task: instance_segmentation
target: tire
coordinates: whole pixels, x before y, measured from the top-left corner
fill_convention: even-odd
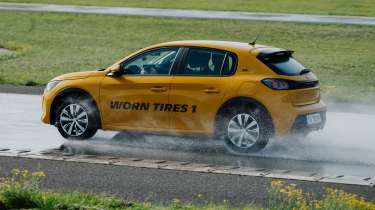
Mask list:
[[[65,138],[71,140],[83,140],[88,139],[95,135],[97,131],[99,126],[97,115],[97,111],[96,106],[92,103],[94,102],[86,97],[75,95],[71,95],[63,98],[60,102],[56,109],[56,125],[60,134]]]
[[[220,134],[220,138],[224,139],[226,148],[230,153],[235,154],[244,154],[258,151],[264,148],[267,144],[272,135],[272,122],[266,111],[262,107],[240,106],[236,106],[228,109],[224,111],[224,114],[220,118],[218,130],[217,130]]]

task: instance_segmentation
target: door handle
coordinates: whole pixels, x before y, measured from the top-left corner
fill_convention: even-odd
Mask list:
[[[165,87],[156,86],[149,89],[152,91],[155,92],[163,92],[167,91],[167,88]]]
[[[218,89],[214,88],[208,88],[203,90],[204,92],[209,94],[214,93],[220,93],[220,91]]]

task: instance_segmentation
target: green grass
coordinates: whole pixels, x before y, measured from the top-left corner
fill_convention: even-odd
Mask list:
[[[9,203],[8,204],[11,208],[2,209],[7,210],[16,209],[20,209],[26,207],[25,209],[42,210],[261,210],[261,208],[256,208],[251,205],[239,208],[231,207],[227,204],[217,204],[195,205],[187,203],[183,203],[177,199],[175,199],[169,203],[162,204],[156,203],[132,201],[126,201],[110,196],[91,193],[73,192],[58,193],[54,192],[44,192],[39,195],[34,193],[33,196],[37,197],[36,199],[31,196],[22,198],[23,201],[28,201],[35,202],[35,205],[20,205]],[[20,202],[21,198],[13,202]],[[16,192],[11,196],[15,196]]]
[[[9,46],[19,51],[15,58],[0,60],[0,83],[23,84],[29,83],[44,84],[49,80],[56,76],[64,73],[83,70],[98,69],[105,67],[133,51],[151,44],[165,41],[189,39],[206,39],[244,41],[249,42],[260,32],[259,43],[296,50],[296,57],[319,76],[325,96],[337,100],[346,101],[375,102],[375,81],[375,64],[374,60],[375,44],[375,27],[365,26],[355,26],[324,24],[315,24],[221,20],[185,19],[115,16],[46,13],[26,13],[0,12],[0,46]]]
[[[145,210],[244,210],[292,210],[296,209],[301,210],[371,210],[375,209],[375,204],[358,195],[331,188],[326,188],[324,193],[318,196],[314,193],[307,193],[294,184],[288,184],[280,180],[273,180],[268,188],[268,196],[263,208],[257,207],[252,204],[243,205],[242,207],[233,207],[226,201],[220,204],[209,203],[204,200],[203,196],[197,196],[202,201],[201,205],[191,204],[175,199],[168,203],[157,203],[130,201],[126,201],[118,198],[105,195],[99,195],[91,193],[73,192],[59,192],[43,191],[40,186],[41,182],[41,178],[46,175],[42,172],[35,172],[31,173],[26,170],[22,170],[14,169],[9,177],[0,178],[0,209],[4,210],[17,209],[52,210]],[[250,198],[248,202],[252,202]]]
[[[375,16],[375,1],[371,0],[274,0],[270,1],[258,0],[196,0],[185,1],[181,0],[119,0],[2,0],[8,2],[44,3],[64,4],[81,5],[119,6],[136,7],[163,8],[192,9],[215,10],[249,11],[254,12],[270,12],[293,13],[323,14],[336,15],[347,15],[370,16]]]
[[[260,208],[256,208],[252,205],[245,205],[240,208],[231,207],[226,201],[221,204],[215,204],[204,201],[202,197],[198,196],[204,204],[196,205],[181,202],[179,199],[174,199],[168,203],[156,203],[133,201],[126,201],[122,199],[111,196],[100,194],[77,192],[59,192],[45,191],[41,189],[41,183],[42,179],[46,175],[42,172],[33,172],[31,173],[27,170],[14,169],[8,177],[0,177],[0,210],[23,209],[46,210],[199,210],[241,210],[260,210]]]

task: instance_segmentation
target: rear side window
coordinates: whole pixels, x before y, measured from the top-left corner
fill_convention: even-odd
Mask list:
[[[212,76],[229,75],[233,72],[236,62],[235,57],[231,54],[227,52],[218,50],[201,48],[190,48],[187,54],[183,67],[177,74],[182,75]]]
[[[281,51],[279,52],[275,52],[268,54],[260,54],[258,57],[262,62],[275,72],[281,75],[293,76],[300,75],[309,71],[307,69],[293,57],[290,51]]]

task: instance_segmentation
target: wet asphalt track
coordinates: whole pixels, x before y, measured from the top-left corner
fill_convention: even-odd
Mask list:
[[[262,152],[246,156],[235,156],[225,153],[223,146],[220,142],[213,142],[209,140],[198,141],[193,139],[158,136],[139,136],[132,134],[112,132],[99,132],[92,141],[82,142],[68,142],[62,139],[54,127],[42,124],[39,120],[41,109],[40,105],[41,97],[37,95],[29,95],[0,93],[0,148],[42,150],[64,146],[66,152],[70,152],[90,154],[102,154],[171,160],[188,161],[224,165],[250,166],[273,169],[284,169],[302,171],[351,175],[370,176],[375,176],[375,145],[374,141],[375,131],[371,127],[375,122],[375,115],[340,113],[329,113],[327,127],[325,131],[317,133],[299,143],[292,141],[274,141]],[[246,176],[242,176],[184,171],[168,170],[96,164],[9,157],[0,157],[0,176],[6,176],[10,170],[15,168],[44,171],[48,176],[43,182],[43,188],[60,191],[75,191],[94,192],[115,195],[128,200],[135,200],[155,202],[169,202],[175,198],[198,204],[211,202],[220,203],[226,200],[232,205],[239,205],[253,203],[262,206],[266,204],[268,187],[273,178]],[[364,186],[335,184],[318,182],[310,182],[294,180],[293,182],[306,191],[319,194],[327,187],[333,187],[357,194],[374,201],[375,197],[374,187]],[[28,89],[6,86],[6,91],[22,92],[26,93]],[[367,112],[364,107],[360,107],[361,112]],[[39,93],[38,87],[31,92]],[[5,87],[0,85],[0,92]]]
[[[132,134],[107,131],[100,131],[91,141],[73,142],[64,140],[53,126],[45,125],[40,122],[41,105],[41,97],[36,95],[29,95],[0,93],[0,148],[21,149],[28,149],[34,151],[39,151],[64,146],[66,152],[70,152],[82,154],[101,154],[152,159],[181,161],[222,165],[255,167],[260,168],[313,172],[324,174],[336,174],[370,177],[375,177],[375,131],[372,126],[375,122],[375,115],[334,112],[329,112],[327,125],[325,130],[314,133],[304,139],[298,140],[287,140],[273,139],[269,145],[261,152],[244,156],[237,156],[226,153],[224,146],[220,141],[165,136]]]

